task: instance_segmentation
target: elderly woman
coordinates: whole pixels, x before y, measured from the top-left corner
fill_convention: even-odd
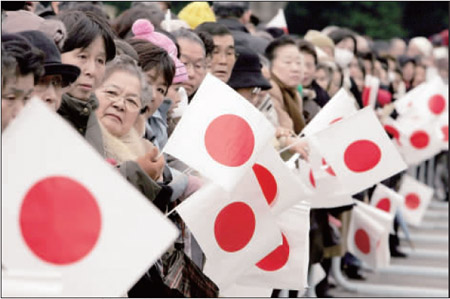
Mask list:
[[[119,163],[131,160],[139,162],[147,152],[156,150],[152,143],[139,135],[134,126],[137,121],[140,114],[146,111],[149,104],[150,96],[147,83],[141,70],[136,64],[134,60],[128,56],[123,54],[117,57],[106,65],[105,76],[100,86],[96,89],[95,94],[99,102],[99,106],[95,113],[100,123],[100,127],[102,131],[104,146],[104,150],[107,158],[113,159]],[[152,179],[156,180],[160,177],[162,169],[155,171],[150,175]]]

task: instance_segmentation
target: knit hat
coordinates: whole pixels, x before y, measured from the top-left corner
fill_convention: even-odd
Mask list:
[[[304,37],[304,39],[310,42],[317,47],[330,47],[334,50],[335,45],[332,39],[330,38],[326,35],[318,31],[314,30],[309,30]]]
[[[176,66],[176,70],[174,78],[172,83],[180,83],[188,80],[187,70],[185,66],[177,57],[178,53],[177,48],[175,44],[170,38],[163,34],[158,32],[155,32],[153,24],[149,21],[145,19],[137,19],[132,26],[132,31],[135,36],[135,38],[147,40],[153,44],[162,48],[167,51],[169,55],[173,60]]]
[[[214,13],[211,8],[207,2],[192,2],[186,6],[179,12],[178,17],[179,19],[183,20],[188,23],[191,29],[195,29],[199,25],[205,22],[216,22],[216,19]]]

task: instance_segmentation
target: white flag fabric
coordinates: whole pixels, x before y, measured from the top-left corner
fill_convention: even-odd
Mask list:
[[[372,195],[370,202],[371,205],[390,214],[394,217],[397,210],[403,206],[404,198],[399,194],[390,188],[380,183],[376,187]]]
[[[397,143],[397,148],[408,165],[417,165],[424,161],[429,159],[441,152],[443,148],[442,131],[438,126],[437,119],[433,121],[417,120],[409,118],[403,118],[398,122],[401,132],[398,145]]]
[[[219,297],[224,298],[240,297],[243,298],[249,297],[256,298],[270,298],[274,289],[267,287],[259,287],[243,285],[238,282],[230,286],[225,289],[219,291]]]
[[[266,28],[270,28],[273,27],[283,29],[283,31],[287,34],[289,33],[288,30],[287,24],[284,13],[283,9],[279,8],[277,13],[274,17],[274,18],[269,21],[266,26]]]
[[[350,252],[370,266],[374,268],[384,267],[388,265],[390,257],[388,242],[388,237],[390,229],[393,220],[392,216],[385,212],[379,210],[364,203],[358,201],[356,206],[352,210],[347,242],[349,252]]]
[[[176,209],[196,239],[206,256],[206,263],[203,272],[209,277],[222,289],[231,285],[241,274],[282,243],[282,237],[279,229],[255,177],[250,171],[231,194],[213,183],[208,183],[179,205]]]
[[[352,204],[353,200],[350,194],[346,193],[341,183],[336,176],[332,168],[327,163],[325,159],[320,156],[319,152],[310,146],[309,163],[304,160],[299,160],[299,169],[293,171],[299,176],[310,191],[311,195],[306,200],[310,202],[312,208],[332,208],[344,206]]]
[[[381,120],[381,121],[385,131],[391,135],[393,139],[392,139],[396,145],[401,146],[401,142],[400,137],[402,133],[398,123],[397,121],[390,117],[386,117]]]
[[[437,138],[441,144],[441,149],[444,150],[448,150],[449,148],[449,142],[448,138],[449,128],[448,129],[449,120],[448,115],[442,115],[444,116],[438,118],[434,123],[435,131],[437,135]]]
[[[172,244],[179,231],[144,197],[119,174],[112,166],[107,163],[61,118],[39,100],[33,99],[3,133],[2,140],[3,145],[2,156],[2,193],[3,197],[2,206],[2,263],[7,269],[31,272],[53,272],[61,274],[61,297],[112,297],[123,296],[164,251]]]
[[[407,168],[406,164],[384,130],[371,107],[367,107],[360,110],[351,116],[336,123],[328,128],[308,137],[310,146],[315,148],[332,168],[347,194],[355,194]]]
[[[363,105],[364,107],[369,106],[373,108],[375,108],[380,83],[380,81],[377,77],[369,75],[366,75],[365,80],[365,82],[362,94],[362,99]]]
[[[335,123],[350,115],[351,115],[357,111],[355,99],[349,95],[347,91],[342,87],[330,100],[316,115],[308,124],[302,131],[302,134],[308,136],[322,130]]]
[[[409,224],[415,226],[419,226],[422,220],[424,214],[432,198],[434,193],[433,189],[418,181],[412,177],[408,175],[404,175],[400,186],[399,193],[401,195],[405,198],[404,205],[402,210],[405,221]]]
[[[239,283],[244,285],[282,289],[303,290],[307,285],[307,279],[309,255],[309,217],[310,205],[306,202],[302,202],[297,205],[289,209],[277,216],[277,223],[282,233],[283,239],[283,243],[246,272],[243,276],[239,278]]]
[[[255,163],[252,168],[254,176],[255,175],[262,190],[265,198],[270,206],[272,213],[276,215],[299,203],[301,201],[311,196],[311,193],[305,185],[285,164],[275,149],[271,146],[268,146],[261,151]]]
[[[187,108],[163,150],[165,152],[181,160],[204,176],[220,185],[227,191],[231,191],[248,169],[252,167],[259,151],[274,137],[275,129],[262,113],[236,92],[223,82],[209,73],[203,81],[193,99]]]
[[[448,88],[440,77],[438,75],[430,81],[425,82],[414,88],[398,101],[399,102],[394,105],[400,114],[418,114],[426,118],[434,118],[443,115],[448,115]]]

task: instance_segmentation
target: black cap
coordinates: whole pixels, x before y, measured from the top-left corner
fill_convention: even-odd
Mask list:
[[[230,78],[227,84],[234,89],[243,88],[259,87],[263,90],[269,89],[272,87],[268,81],[263,77],[261,70],[262,66],[258,54],[252,50],[246,47],[237,46],[236,50],[239,56],[236,61]]]
[[[44,63],[45,75],[61,75],[64,83],[68,85],[69,84],[75,82],[79,75],[80,74],[80,70],[77,66],[69,64],[62,64],[61,59],[61,55],[55,43],[51,40],[43,33],[39,31],[33,30],[28,31],[24,31],[17,33],[24,37],[35,47],[39,49],[44,52],[45,56]]]

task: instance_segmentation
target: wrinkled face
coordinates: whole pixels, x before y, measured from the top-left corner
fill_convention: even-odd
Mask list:
[[[330,84],[330,78],[327,72],[322,68],[319,69],[318,68],[315,74],[315,79],[317,83],[323,90],[328,91],[328,88]]]
[[[147,81],[152,87],[152,91],[153,95],[150,106],[150,110],[147,115],[151,115],[159,108],[163,101],[167,93],[167,84],[164,79],[161,75],[158,76],[156,69],[152,69],[146,72],[145,72],[147,76]]]
[[[128,133],[136,121],[138,117],[142,104],[141,103],[141,85],[139,79],[134,75],[125,71],[116,70],[107,78],[95,92],[99,102],[99,106],[96,113],[99,120],[111,134],[117,137],[121,137]]]
[[[284,45],[275,50],[275,56],[272,62],[271,69],[274,74],[279,78],[279,80],[289,87],[296,88],[301,82],[302,78],[301,71],[302,59],[301,54],[299,50],[296,45]]]
[[[52,110],[57,111],[61,103],[63,93],[68,91],[69,87],[63,88],[63,83],[61,75],[48,75],[40,78],[38,82],[35,86],[32,96],[37,96],[48,105]]]
[[[222,36],[213,36],[214,45],[214,49],[212,54],[211,69],[211,73],[215,76],[221,80],[226,83],[229,79],[231,75],[233,67],[236,61],[236,54],[234,46],[234,40],[232,35],[226,35]]]
[[[180,61],[185,64],[188,74],[188,80],[182,83],[186,91],[188,96],[193,95],[200,85],[204,78],[206,74],[206,63],[205,52],[202,46],[195,42],[185,38],[178,38],[177,41],[179,45],[180,49]]]
[[[303,87],[309,87],[314,79],[316,71],[316,67],[315,63],[314,56],[308,53],[304,52],[303,51],[304,63],[304,74],[302,82]]]
[[[78,48],[68,52],[62,53],[61,56],[62,63],[75,65],[80,68],[81,72],[77,80],[71,86],[67,93],[72,96],[78,99],[87,101],[91,95],[102,81],[105,70],[106,57],[105,46],[102,36],[98,36],[87,48]]]
[[[11,78],[7,78],[2,88],[1,115],[1,130],[3,131],[8,125],[19,113],[26,103],[26,101],[30,98],[33,91],[34,81],[34,77],[32,73],[23,76],[19,75],[19,76]]]

